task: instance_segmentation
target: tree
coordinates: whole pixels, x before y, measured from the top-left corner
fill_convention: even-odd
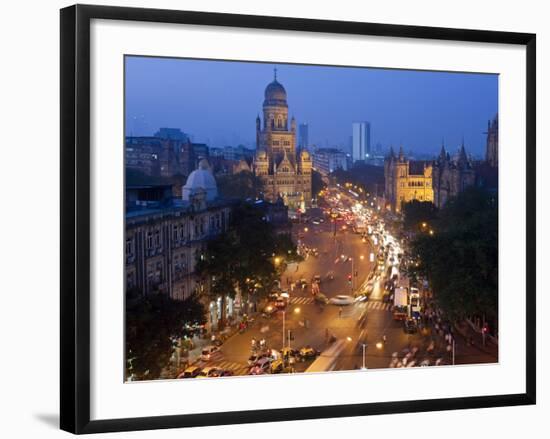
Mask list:
[[[167,365],[174,349],[172,340],[187,335],[186,324],[205,324],[205,309],[196,296],[192,296],[182,301],[177,301],[164,294],[155,294],[147,296],[139,300],[129,291],[126,303],[126,347],[127,359],[131,367],[131,371],[136,379],[153,379],[158,377],[163,367]]]
[[[288,244],[278,240],[270,223],[266,221],[262,211],[247,203],[242,203],[233,210],[231,225],[227,231],[207,244],[207,248],[202,258],[197,261],[196,271],[203,277],[210,280],[210,294],[213,299],[221,296],[222,302],[222,316],[219,327],[225,326],[225,300],[227,296],[234,297],[236,289],[242,292],[244,300],[248,300],[251,296],[256,300],[270,292],[277,277],[277,272],[275,267],[274,256],[279,248],[288,249]]]
[[[404,204],[402,209],[404,217],[404,226],[407,230],[414,231],[422,230],[437,218],[437,210],[434,204],[428,201],[423,201],[413,200]]]
[[[496,197],[483,189],[472,187],[450,200],[440,212],[434,226],[434,235],[422,234],[416,237],[411,246],[413,256],[418,258],[418,265],[411,265],[411,274],[421,274],[428,278],[433,290],[435,300],[444,312],[453,320],[459,320],[472,315],[483,315],[496,326],[498,306],[498,208]]]
[[[239,173],[218,177],[218,189],[222,197],[231,199],[232,198],[244,200],[247,199],[254,199],[259,196],[263,189],[263,185],[261,179],[251,172],[249,171],[240,171]]]
[[[318,171],[312,170],[312,193],[313,197],[316,197],[319,193],[322,190],[326,188],[327,184],[323,181],[322,176]]]

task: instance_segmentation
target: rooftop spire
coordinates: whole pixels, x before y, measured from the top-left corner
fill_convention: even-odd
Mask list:
[[[274,71],[274,81],[277,81],[277,69],[275,66]]]

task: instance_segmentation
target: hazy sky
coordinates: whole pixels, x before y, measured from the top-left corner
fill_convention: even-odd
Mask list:
[[[498,107],[498,75],[475,74],[277,64],[278,80],[286,89],[290,116],[294,115],[298,123],[309,123],[309,142],[321,146],[348,147],[352,122],[365,120],[371,122],[371,142],[373,146],[379,141],[384,147],[403,144],[405,149],[421,153],[438,153],[443,139],[449,151],[455,152],[464,137],[467,151],[475,155],[484,155],[487,121],[496,114]],[[242,143],[252,148],[255,140],[255,117],[261,113],[265,86],[273,80],[273,64],[136,57],[126,57],[126,135],[151,135],[160,127],[179,128],[191,135],[195,142],[205,142],[212,146],[234,145]]]

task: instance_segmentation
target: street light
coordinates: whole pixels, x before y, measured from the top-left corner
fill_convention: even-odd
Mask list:
[[[364,343],[362,343],[362,370],[367,370],[366,365],[366,349],[367,345]]]

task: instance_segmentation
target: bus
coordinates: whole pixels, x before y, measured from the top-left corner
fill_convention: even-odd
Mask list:
[[[344,349],[346,344],[345,340],[341,339],[335,341],[332,345],[321,353],[317,358],[308,368],[305,372],[321,372],[332,371],[336,365],[338,357]]]

